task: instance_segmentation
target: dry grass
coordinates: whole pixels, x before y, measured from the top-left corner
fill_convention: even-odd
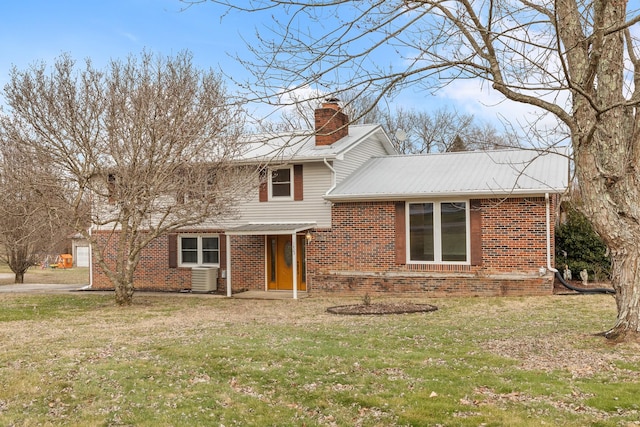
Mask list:
[[[76,267],[69,269],[59,269],[47,268],[43,269],[38,266],[34,266],[27,271],[24,278],[24,283],[37,284],[89,284],[89,268],[80,268]],[[14,284],[14,275],[8,267],[4,264],[0,264],[0,285],[10,284]]]
[[[467,426],[502,425],[632,426],[640,417],[637,396],[640,392],[640,348],[635,342],[614,346],[591,334],[609,327],[616,311],[612,297],[603,296],[464,299],[415,299],[411,301],[439,306],[436,312],[387,316],[338,316],[326,312],[328,307],[361,301],[312,297],[301,300],[245,300],[196,295],[166,295],[136,294],[133,307],[115,307],[112,295],[74,293],[61,295],[0,295],[0,425],[132,425],[141,426],[187,425],[372,426],[417,425]]]

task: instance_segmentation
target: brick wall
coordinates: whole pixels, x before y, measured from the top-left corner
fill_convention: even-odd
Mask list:
[[[539,277],[539,268],[546,266],[546,207],[544,197],[529,198],[514,198],[505,200],[489,199],[480,200],[482,216],[482,264],[477,266],[466,265],[400,264],[395,261],[395,202],[339,203],[332,206],[332,230],[316,230],[314,239],[307,249],[308,263],[308,285],[310,292],[320,292],[360,294],[369,293],[427,294],[435,296],[452,295],[537,295],[552,294],[553,276]],[[552,263],[554,247],[552,243]]]
[[[236,292],[244,290],[265,290],[265,267],[266,263],[265,236],[230,236],[231,240],[231,247],[232,291]]]
[[[169,236],[162,236],[152,241],[142,252],[139,264],[134,277],[135,288],[139,290],[168,291],[191,290],[191,268],[178,267],[174,268],[169,268]],[[265,290],[265,263],[264,236],[232,236],[232,276],[233,292],[250,289],[257,290]],[[115,262],[113,255],[114,251],[115,237],[108,233],[94,232],[94,236],[98,239],[98,247],[105,248],[106,260],[113,266]],[[94,262],[93,271],[93,289],[102,290],[112,290],[113,286],[105,274]],[[226,258],[224,236],[220,238],[220,271],[226,269]],[[219,273],[217,293],[226,294],[226,279]],[[219,233],[212,230],[201,230],[192,234],[202,234]],[[186,231],[179,234],[187,234],[190,232]]]
[[[307,248],[307,267],[309,272],[323,272],[333,270],[384,271],[395,268],[395,203],[379,202],[335,204],[332,208],[332,230],[319,230],[314,233],[314,238]]]
[[[379,293],[473,296],[518,295],[543,295],[552,293],[552,276],[539,277],[539,268],[546,266],[546,247],[545,198],[514,198],[505,200],[487,199],[480,200],[482,216],[482,265],[460,265],[406,264],[396,262],[395,202],[338,203],[332,206],[332,229],[313,229],[313,239],[307,246],[307,289],[312,293],[352,294]],[[191,288],[191,268],[169,268],[168,257],[169,238],[165,236],[153,241],[143,252],[135,278],[136,289],[178,291]],[[232,291],[265,290],[265,236],[231,236]],[[93,289],[113,289],[105,275],[94,264]],[[218,293],[226,292],[226,280],[220,277],[218,283]],[[221,252],[221,270],[226,269],[226,254]],[[108,235],[97,233],[104,246]],[[554,226],[552,219],[551,230],[553,234]],[[221,238],[221,250],[225,246]],[[554,247],[552,242],[552,266]]]
[[[516,198],[503,201],[490,199],[482,200],[483,248],[483,263],[487,271],[493,273],[513,273],[536,274],[540,267],[546,266],[546,206],[544,197],[537,198]],[[553,237],[554,222],[552,217],[551,229]],[[553,239],[550,253],[554,253]]]
[[[191,270],[186,268],[169,268],[168,259],[168,236],[162,236],[152,241],[142,252],[139,264],[134,277],[134,285],[136,289],[164,291],[179,291],[191,288]],[[98,244],[93,247],[94,252],[98,248],[104,248],[105,258],[110,265],[115,265],[114,252],[115,237],[109,233],[94,232],[94,237],[98,240]],[[92,289],[109,290],[114,287],[99,266],[94,261]]]

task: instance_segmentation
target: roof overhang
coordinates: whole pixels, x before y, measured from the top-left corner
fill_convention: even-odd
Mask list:
[[[314,223],[251,223],[231,228],[225,231],[225,234],[230,236],[249,235],[289,235],[308,230],[315,227],[317,223],[313,222]]]
[[[406,193],[374,194],[329,194],[324,196],[325,199],[332,202],[358,202],[381,201],[391,201],[425,199],[462,198],[500,198],[523,197],[538,197],[543,196],[547,193],[552,194],[564,193],[568,189],[564,188],[549,188],[545,189],[516,189],[509,191],[499,191],[491,192],[486,190],[453,192],[441,193],[422,193],[410,194]]]

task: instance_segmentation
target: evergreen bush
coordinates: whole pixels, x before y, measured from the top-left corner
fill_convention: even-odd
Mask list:
[[[585,216],[573,206],[566,204],[562,206],[566,213],[566,220],[556,228],[555,242],[556,254],[556,267],[562,274],[566,264],[571,271],[574,279],[580,279],[579,272],[585,269],[589,272],[589,280],[599,281],[610,279],[611,263],[606,246],[600,237],[593,229]]]

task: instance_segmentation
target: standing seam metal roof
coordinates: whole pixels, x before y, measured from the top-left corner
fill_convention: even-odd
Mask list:
[[[569,164],[568,149],[563,148],[553,151],[540,152],[532,149],[519,149],[394,156],[376,157],[371,159],[341,183],[325,197],[330,201],[349,200],[434,197],[454,195],[468,195],[505,196],[519,194],[532,194],[564,192],[568,186]]]

